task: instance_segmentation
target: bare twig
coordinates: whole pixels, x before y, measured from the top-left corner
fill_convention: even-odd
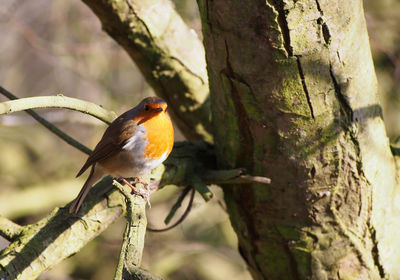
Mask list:
[[[190,190],[193,190],[193,188],[194,187],[188,186],[182,191],[182,192],[168,214],[164,221],[164,222],[167,226],[175,214],[178,209],[180,208],[183,201],[186,196],[189,192]],[[195,193],[192,191],[193,194]]]
[[[30,97],[13,100],[0,103],[0,114],[6,114],[30,109],[45,108],[61,108],[79,111],[97,118],[100,120],[109,124],[116,118],[116,114],[112,112],[108,111],[97,105],[93,103],[74,98],[68,97],[61,95],[55,96],[44,96]]]
[[[87,154],[88,154],[92,153],[90,149],[73,138],[65,133],[61,130],[43,118],[33,110],[29,109],[25,110],[25,112],[30,115],[41,124],[59,137],[66,142],[71,145],[75,147],[79,150]],[[17,100],[19,98],[14,95],[2,87],[0,85],[0,93],[7,97],[8,98],[13,100]]]
[[[204,182],[208,184],[215,184],[219,185],[224,184],[247,184],[251,183],[270,184],[272,179],[266,177],[258,176],[254,176],[246,174],[246,170],[242,168],[237,169],[223,170],[208,170],[201,176]]]
[[[191,189],[191,194],[189,200],[188,206],[186,208],[184,212],[181,216],[176,222],[169,226],[164,228],[158,229],[147,227],[147,230],[151,232],[164,232],[172,229],[182,223],[189,213],[191,209],[192,206],[195,193],[195,189],[193,187],[189,186],[183,190],[183,191],[176,202],[171,209],[165,220],[164,219],[165,224],[168,224],[177,211],[181,206],[183,200]]]

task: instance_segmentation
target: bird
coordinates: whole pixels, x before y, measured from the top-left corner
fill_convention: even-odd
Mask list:
[[[141,101],[138,105],[122,114],[111,123],[105,131],[102,137],[76,176],[78,177],[91,167],[90,173],[81,190],[69,208],[69,213],[78,213],[80,208],[92,185],[106,175],[110,175],[115,178],[119,178],[129,185],[135,191],[135,189],[125,178],[135,177],[140,179],[139,176],[144,175],[166,160],[172,150],[174,143],[174,129],[170,118],[167,112],[167,103],[162,98],[156,97],[147,97]]]

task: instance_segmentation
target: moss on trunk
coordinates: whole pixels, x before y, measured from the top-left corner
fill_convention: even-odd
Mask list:
[[[243,1],[199,0],[211,91],[215,140],[220,167],[246,167],[253,174],[272,178],[271,186],[254,185],[225,187],[225,195],[232,223],[238,235],[240,249],[255,279],[360,279],[399,278],[399,253],[390,249],[390,241],[396,249],[400,245],[394,237],[400,226],[393,214],[399,210],[392,200],[398,189],[393,158],[390,152],[377,95],[377,88],[361,1]]]

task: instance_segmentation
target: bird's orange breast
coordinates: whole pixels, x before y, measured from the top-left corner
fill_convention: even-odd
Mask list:
[[[158,115],[148,120],[142,124],[146,129],[147,134],[143,137],[147,137],[148,144],[145,149],[144,156],[149,160],[156,160],[164,156],[166,158],[172,150],[174,143],[174,130],[170,118],[166,112],[163,112]]]

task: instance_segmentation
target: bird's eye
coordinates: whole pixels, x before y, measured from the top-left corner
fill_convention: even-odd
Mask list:
[[[149,111],[150,109],[149,105],[145,105],[144,109],[146,110],[144,111]]]

